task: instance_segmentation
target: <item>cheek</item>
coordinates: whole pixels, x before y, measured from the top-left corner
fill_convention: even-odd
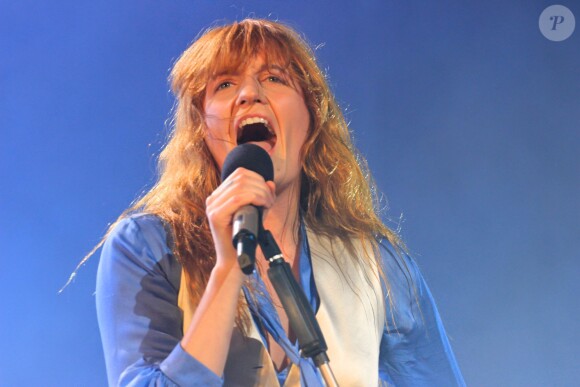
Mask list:
[[[206,117],[205,122],[204,134],[203,138],[206,145],[211,155],[218,165],[220,169],[223,164],[223,162],[228,151],[226,146],[227,142],[225,139],[223,134],[219,127],[219,120],[214,118],[210,118]]]
[[[217,128],[217,126],[218,122],[216,113],[217,113],[215,104],[207,102],[204,105],[204,120],[208,131]]]
[[[218,103],[207,103],[204,107],[204,120],[206,128],[206,132],[205,136],[211,140],[222,140],[227,139],[228,132],[229,128],[229,124],[228,120],[220,119],[220,107]]]
[[[295,112],[295,116],[297,119],[297,130],[296,137],[302,147],[308,135],[309,130],[311,121],[310,114],[304,102],[302,100],[296,107]]]
[[[227,149],[224,149],[222,141],[217,141],[210,135],[206,135],[204,138],[205,143],[211,155],[218,166],[220,171],[221,171],[224,160],[227,153]]]
[[[210,116],[206,116],[205,121],[205,137],[208,138],[214,138],[219,134],[220,130],[219,126],[219,122],[217,119]]]

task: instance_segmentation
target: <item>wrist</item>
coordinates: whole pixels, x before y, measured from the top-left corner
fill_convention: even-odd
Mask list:
[[[240,284],[240,288],[244,280],[245,276],[238,264],[237,260],[222,262],[218,261],[212,270],[211,274],[213,277],[226,279],[229,281],[234,281]]]

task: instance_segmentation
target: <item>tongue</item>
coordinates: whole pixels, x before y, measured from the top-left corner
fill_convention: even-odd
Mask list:
[[[260,147],[269,153],[273,148],[275,146],[269,141],[261,141],[259,142],[255,141],[251,141],[244,144],[254,144]]]

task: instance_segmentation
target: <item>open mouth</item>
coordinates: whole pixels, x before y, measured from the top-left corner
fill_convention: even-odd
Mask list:
[[[237,143],[239,145],[250,142],[264,142],[262,141],[270,142],[275,141],[275,135],[269,127],[267,122],[264,118],[249,118],[241,122],[238,132]]]

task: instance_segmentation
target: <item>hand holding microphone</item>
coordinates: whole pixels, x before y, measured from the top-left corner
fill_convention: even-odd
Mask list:
[[[263,230],[262,221],[262,208],[249,204],[237,209],[233,215],[232,238],[233,243],[236,248],[239,265],[244,274],[250,274],[254,271],[255,261],[255,252],[259,237],[262,250],[269,262],[268,276],[281,302],[288,317],[289,323],[296,335],[302,356],[312,358],[314,363],[319,368],[327,386],[338,386],[329,364],[329,359],[326,353],[327,347],[322,332],[311,307],[299,284],[294,277],[290,266],[284,259],[277,244],[269,230]],[[228,154],[222,169],[222,181],[226,179],[240,168],[248,169],[256,173],[266,181],[273,180],[273,165],[270,157],[261,147],[248,143],[237,147]]]
[[[214,235],[216,239],[215,224],[217,217],[214,213],[219,212],[224,221],[232,221],[232,230],[230,237],[237,251],[238,260],[240,267],[245,274],[249,274],[254,270],[255,252],[259,230],[261,229],[262,215],[262,208],[261,204],[266,205],[262,186],[263,182],[273,180],[273,164],[267,152],[257,145],[248,143],[234,148],[227,156],[222,169],[222,180],[226,180],[230,175],[241,183],[232,182],[231,186],[222,184],[208,202],[208,214]],[[259,181],[255,180],[255,174],[248,175],[246,171],[237,171],[240,167],[255,172],[264,179]],[[248,204],[239,208],[239,201],[247,200]],[[233,196],[237,196],[237,200],[233,200]]]

